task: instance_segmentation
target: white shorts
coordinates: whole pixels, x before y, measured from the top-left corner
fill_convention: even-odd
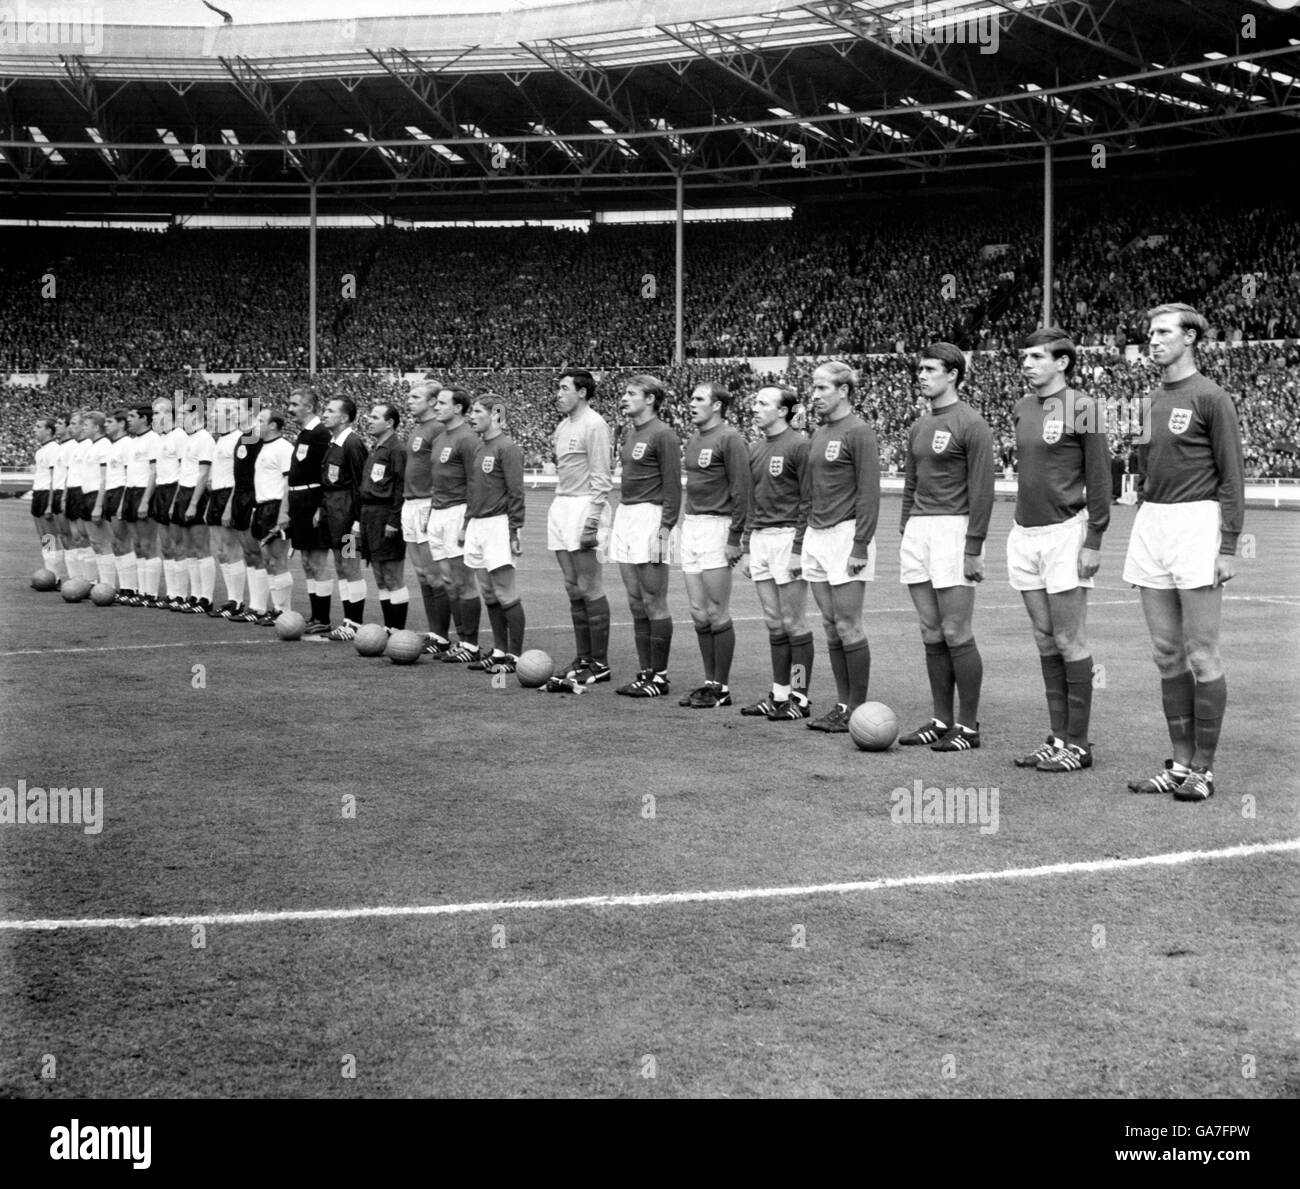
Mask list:
[[[462,556],[464,549],[458,541],[460,531],[465,522],[466,505],[462,503],[447,508],[431,510],[427,530],[430,555],[433,560],[445,560]]]
[[[652,503],[620,504],[614,514],[609,549],[610,560],[625,564],[668,563],[671,559],[671,542],[667,556],[660,556],[659,532],[662,524],[662,506]]]
[[[581,550],[581,538],[591,505],[591,498],[586,495],[573,496],[556,496],[549,509],[547,525],[548,539],[548,549],[554,552],[562,551],[577,552]],[[602,565],[606,561],[612,515],[611,507],[606,502],[602,510],[597,536],[597,561]]]
[[[908,520],[900,546],[900,581],[908,585],[929,582],[935,590],[958,586],[975,586],[976,582],[964,576],[965,546],[969,517],[965,515],[913,516]]]
[[[755,529],[751,535],[749,548],[750,558],[750,575],[753,581],[773,580],[779,587],[795,580],[789,571],[796,531],[793,526]]]
[[[494,571],[502,567],[515,565],[515,558],[510,549],[508,515],[501,515],[484,518],[473,518],[468,521],[464,546],[464,563],[468,568]]]
[[[810,527],[806,530],[803,548],[803,575],[809,582],[826,582],[833,586],[855,581],[874,581],[876,556],[875,541],[869,542],[867,564],[857,575],[850,575],[847,569],[848,559],[854,555],[854,541],[857,521],[849,519],[829,529],[817,529]]]
[[[1013,523],[1006,545],[1008,578],[1013,590],[1045,590],[1050,594],[1057,594],[1078,588],[1092,588],[1095,580],[1080,578],[1078,574],[1078,557],[1087,533],[1087,511],[1082,510],[1069,520],[1058,524],[1028,527]]]
[[[688,514],[683,519],[681,537],[681,564],[684,573],[700,573],[707,570],[729,567],[725,553],[731,522],[731,516]]]
[[[423,499],[408,499],[403,502],[401,516],[403,541],[415,543],[425,543],[428,539],[425,526],[432,500],[425,498]]]
[[[1220,505],[1214,500],[1171,504],[1144,503],[1139,506],[1131,534],[1123,572],[1123,580],[1136,586],[1157,589],[1194,589],[1213,585],[1216,559],[1221,545]]]

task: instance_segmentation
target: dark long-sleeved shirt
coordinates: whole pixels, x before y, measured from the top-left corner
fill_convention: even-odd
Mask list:
[[[1168,504],[1217,499],[1221,510],[1221,554],[1234,555],[1244,522],[1244,471],[1239,423],[1231,397],[1219,386],[1198,372],[1186,379],[1159,386],[1152,394],[1150,412],[1150,441],[1146,462],[1146,477],[1142,492],[1142,502]]]
[[[434,447],[432,463],[432,505],[434,509],[444,509],[466,503],[468,496],[468,478],[480,440],[469,424],[462,423],[454,429],[445,430]]]
[[[328,501],[331,509],[353,521],[359,519],[359,496],[367,453],[364,443],[356,432],[351,430],[341,439],[332,439],[323,456],[321,472],[323,498]]]
[[[906,457],[901,526],[905,528],[911,516],[968,515],[965,552],[976,556],[981,552],[988,529],[994,498],[995,475],[992,433],[985,419],[962,400],[918,417],[909,430],[909,449]]]
[[[659,504],[662,508],[661,526],[670,529],[676,525],[681,508],[681,447],[677,434],[655,416],[641,426],[629,425],[625,431],[620,451],[622,467],[620,503],[626,505],[645,503]]]
[[[745,532],[745,545],[755,529],[793,526],[796,530],[793,551],[800,554],[808,519],[809,500],[803,489],[802,477],[808,465],[810,442],[802,432],[788,427],[774,437],[765,436],[749,446],[749,456],[753,490]]]
[[[849,415],[835,422],[820,426],[811,439],[805,482],[809,500],[809,528],[828,529],[849,520],[855,520],[854,555],[865,558],[877,527],[880,498],[880,471],[878,446],[875,432],[855,415]]]
[[[1110,518],[1110,479],[1106,413],[1104,407],[1091,396],[1066,388],[1044,398],[1032,393],[1020,398],[1012,412],[1016,431],[1018,492],[1015,519],[1023,528],[1050,525],[1069,521],[1086,506],[1088,514],[1084,548],[1098,549]]]
[[[290,487],[317,485],[321,482],[321,470],[324,454],[331,441],[331,432],[318,422],[314,426],[300,430],[294,444],[292,461],[288,480]]]
[[[709,430],[693,435],[685,447],[686,497],[685,511],[689,515],[725,515],[730,517],[728,545],[739,546],[747,516],[752,483],[745,440],[736,429],[723,422]]]
[[[401,528],[401,504],[404,498],[405,474],[407,458],[407,450],[394,434],[383,442],[374,445],[365,461],[360,496],[361,504],[389,504],[388,524],[396,528]]]
[[[525,502],[523,479],[523,455],[518,445],[504,433],[489,440],[481,441],[468,478],[467,518],[483,518],[506,515],[510,532],[517,533],[524,523]]]
[[[433,452],[444,430],[443,424],[432,417],[416,424],[412,430],[406,446],[406,460],[404,485],[405,499],[430,499],[433,493],[432,470]]]

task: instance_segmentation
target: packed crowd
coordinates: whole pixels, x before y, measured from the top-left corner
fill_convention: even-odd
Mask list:
[[[45,388],[0,388],[0,463],[25,466],[31,459],[31,426],[36,418],[76,408],[111,409],[126,404],[148,403],[158,396],[207,401],[219,392],[282,408],[293,386],[310,383],[329,396],[350,396],[363,411],[376,401],[393,400],[404,408],[405,386],[391,374],[332,372],[311,379],[304,373],[245,373],[237,384],[215,388],[193,373],[166,377],[147,374],[53,374]],[[1281,347],[1260,343],[1231,348],[1205,348],[1200,355],[1201,369],[1235,396],[1242,426],[1248,477],[1300,477],[1300,342]],[[479,393],[498,393],[510,409],[510,432],[523,448],[528,467],[542,470],[551,459],[550,436],[558,419],[554,409],[554,370],[468,370],[451,367],[431,374]],[[874,424],[880,441],[883,465],[901,467],[907,428],[919,409],[910,356],[845,357],[860,371],[859,413]],[[673,394],[664,417],[684,438],[691,431],[685,402],[696,383],[718,380],[738,395],[731,418],[744,432],[750,432],[749,396],[765,383],[786,383],[807,394],[814,364],[797,360],[784,375],[758,373],[745,363],[694,363],[655,370]],[[1139,403],[1158,378],[1144,356],[1129,362],[1119,352],[1102,350],[1082,353],[1074,385],[1105,400],[1112,413],[1112,447],[1117,450],[1140,441]],[[1009,413],[1023,389],[1016,352],[1008,350],[975,355],[963,395],[992,425],[1001,465],[1014,466],[1014,433]],[[605,372],[594,408],[620,429],[619,400],[628,370]]]

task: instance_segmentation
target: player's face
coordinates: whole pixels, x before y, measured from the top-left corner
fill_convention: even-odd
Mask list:
[[[455,402],[453,395],[450,391],[445,389],[439,392],[434,407],[434,415],[436,419],[445,424],[450,422],[459,413],[459,407]]]
[[[950,374],[938,359],[921,359],[918,365],[917,372],[918,385],[923,396],[930,400],[943,395],[949,385]]]
[[[45,423],[37,423],[34,429],[34,433],[35,439],[38,445],[43,445],[51,440],[54,435],[50,428]]]
[[[279,432],[279,427],[274,424],[270,419],[270,410],[263,410],[258,413],[257,424],[259,435],[264,441],[269,440],[276,436]]]
[[[171,406],[165,403],[153,405],[153,413],[152,424],[155,431],[161,434],[169,433],[174,427]]]
[[[471,407],[468,417],[469,422],[476,433],[483,435],[492,427],[492,415],[490,409],[484,407],[482,403],[476,401]]]
[[[556,399],[557,407],[561,413],[568,414],[575,408],[581,395],[575,385],[573,376],[565,376],[560,379]]]
[[[64,441],[69,437],[71,432],[67,421],[61,418],[56,420],[55,436],[60,441]]]
[[[1183,329],[1176,314],[1161,314],[1152,319],[1148,337],[1150,356],[1155,363],[1163,367],[1169,367],[1179,363],[1192,348],[1195,332]]]
[[[1064,356],[1059,360],[1054,359],[1049,349],[1044,345],[1036,345],[1022,351],[1022,373],[1030,387],[1043,388],[1062,373],[1067,360]]]
[[[125,420],[120,421],[115,418],[110,418],[106,423],[106,428],[109,436],[114,440],[118,439],[127,432],[127,424]]]
[[[408,411],[412,418],[418,421],[426,418],[430,410],[432,402],[429,390],[423,386],[412,390],[408,396]]]
[[[313,413],[310,400],[306,396],[299,394],[295,394],[290,397],[289,404],[289,410],[291,415],[299,425],[304,426],[310,420]]]
[[[708,390],[703,387],[698,387],[693,391],[689,404],[692,423],[698,426],[703,426],[709,423],[716,415],[720,415],[721,407],[712,398]]]
[[[771,388],[763,388],[756,393],[752,401],[753,421],[756,427],[765,430],[781,419],[781,396],[778,390]]]
[[[381,406],[373,406],[367,416],[367,428],[372,437],[377,437],[390,427],[385,411]]]
[[[635,419],[644,415],[649,408],[651,403],[648,399],[644,389],[638,386],[630,384],[626,387],[620,402],[621,411],[630,418]]]
[[[837,413],[848,399],[848,385],[837,383],[824,370],[818,369],[813,373],[812,392],[812,410],[824,419]]]
[[[343,414],[341,402],[337,400],[332,400],[327,403],[321,417],[322,425],[331,431],[340,427],[345,420]]]
[[[127,424],[128,432],[135,434],[139,434],[145,432],[147,425],[145,418],[135,411],[128,412]]]

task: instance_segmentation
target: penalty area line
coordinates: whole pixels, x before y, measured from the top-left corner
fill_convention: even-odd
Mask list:
[[[660,893],[607,894],[564,898],[490,901],[449,904],[265,911],[142,917],[0,920],[0,931],[40,931],[241,925],[376,918],[425,917],[579,908],[615,908],[801,898],[826,895],[845,895],[918,887],[943,886],[1113,872],[1300,851],[1300,838],[1282,841],[1134,857],[1056,863],[1037,866],[958,873],[938,873],[823,884]]]

